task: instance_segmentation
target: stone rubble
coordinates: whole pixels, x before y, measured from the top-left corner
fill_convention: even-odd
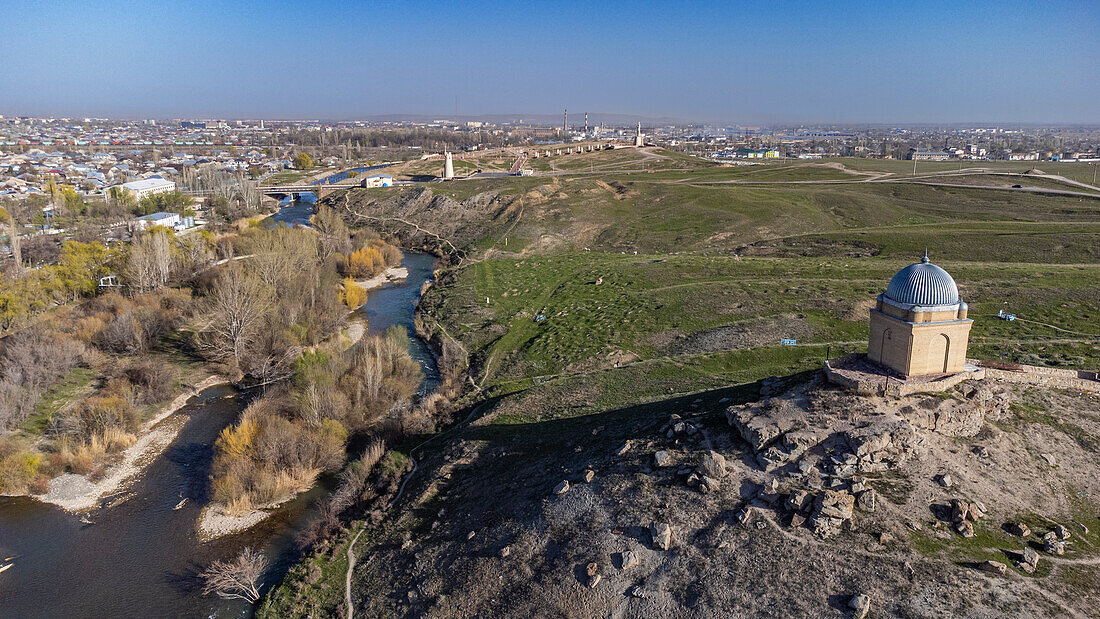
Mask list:
[[[654,522],[650,528],[650,533],[655,547],[662,550],[669,550],[671,547],[671,540],[672,532],[669,523],[662,523]]]
[[[848,605],[849,609],[853,610],[853,617],[856,619],[863,619],[868,614],[871,604],[871,600],[869,596],[865,594],[856,594],[849,600]]]

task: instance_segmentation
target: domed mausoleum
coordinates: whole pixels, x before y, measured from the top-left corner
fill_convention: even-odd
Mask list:
[[[870,310],[869,359],[897,371],[906,376],[920,376],[961,372],[964,368],[970,328],[973,321],[967,318],[968,305],[960,299],[956,283],[945,270],[931,263],[926,254],[920,262],[906,267],[892,277],[885,293],[878,296],[876,307]]]

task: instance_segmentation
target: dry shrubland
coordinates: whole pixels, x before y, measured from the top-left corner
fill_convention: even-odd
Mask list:
[[[350,434],[369,432],[392,410],[411,398],[421,378],[420,368],[408,354],[406,333],[396,327],[382,336],[369,336],[346,353],[322,351],[304,353],[294,361],[292,384],[278,387],[249,405],[237,425],[224,429],[215,446],[216,454],[212,471],[214,500],[226,505],[230,512],[237,513],[283,501],[308,488],[320,473],[338,471],[344,465],[347,440]]]

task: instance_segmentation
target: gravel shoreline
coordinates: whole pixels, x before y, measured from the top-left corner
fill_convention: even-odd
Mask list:
[[[270,512],[256,509],[239,516],[232,516],[226,512],[224,505],[217,503],[211,503],[203,508],[196,526],[200,539],[205,542],[226,535],[243,531],[261,522],[271,515]]]
[[[381,273],[367,280],[358,280],[354,283],[365,290],[373,289],[392,282],[404,280],[408,277],[410,271],[405,267],[390,267]]]
[[[89,510],[97,507],[101,499],[120,490],[171,444],[182,427],[182,423],[157,425],[185,406],[190,399],[210,387],[230,383],[223,376],[211,375],[174,399],[156,415],[142,426],[138,439],[132,446],[121,452],[119,460],[109,466],[100,480],[94,482],[83,475],[65,473],[51,480],[47,492],[42,495],[31,495],[44,502],[54,504],[68,511],[77,512]]]

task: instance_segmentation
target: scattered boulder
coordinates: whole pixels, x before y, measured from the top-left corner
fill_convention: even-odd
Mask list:
[[[856,498],[846,491],[836,491],[826,489],[818,496],[817,503],[816,514],[822,515],[830,518],[834,518],[842,520],[847,520],[852,518]]]
[[[1026,546],[1022,552],[1023,562],[1030,565],[1033,568],[1037,567],[1040,557],[1039,553],[1029,546]]]
[[[966,516],[967,519],[975,522],[979,519],[985,517],[984,510],[980,504],[976,503],[970,503]]]
[[[595,588],[601,581],[603,577],[599,574],[595,574],[590,576],[587,584],[589,588]]]
[[[584,474],[583,479],[585,483],[590,483],[594,479],[595,475],[595,471],[591,469],[587,469]]]
[[[672,460],[671,456],[668,452],[664,450],[659,450],[654,455],[654,461],[657,467],[664,467],[672,464]]]
[[[599,566],[597,562],[591,562],[587,564],[586,569],[587,576],[590,577],[597,575],[599,571]]]
[[[743,526],[748,526],[752,520],[753,511],[753,507],[747,506],[736,514],[735,518],[738,523]]]
[[[1046,461],[1049,466],[1054,467],[1056,466],[1056,459],[1052,454],[1048,453],[1041,453],[1040,456]]]
[[[1019,537],[1027,537],[1031,535],[1031,531],[1027,524],[1016,522],[1018,523],[1008,523],[1007,528],[1008,532]]]
[[[720,481],[715,478],[707,476],[703,476],[700,481],[699,486],[700,491],[704,493],[714,492],[720,489],[721,485]]]
[[[567,480],[562,480],[554,489],[554,494],[561,495],[569,491],[570,485]]]
[[[858,494],[856,501],[857,506],[863,511],[872,512],[876,511],[877,498],[877,494],[873,489],[869,489]]]
[[[777,444],[768,448],[757,455],[757,463],[766,471],[771,471],[797,459],[810,448],[819,442],[819,438],[816,433],[806,430],[797,430],[785,433]]]
[[[506,558],[511,555],[511,551],[510,546],[505,546],[499,550],[499,556],[502,558]]]
[[[638,566],[640,561],[637,554],[633,551],[626,551],[621,554],[621,569],[627,569]]]
[[[626,452],[630,450],[632,443],[630,440],[627,440],[621,448],[616,452],[616,456],[623,456]]]
[[[848,601],[848,607],[854,611],[853,616],[857,619],[863,619],[869,612],[871,601],[869,596],[865,594],[856,594]]]
[[[973,525],[969,520],[959,520],[954,523],[955,530],[964,538],[971,538],[975,536]]]
[[[1067,527],[1060,524],[1055,527],[1054,531],[1056,535],[1060,540],[1064,541],[1070,539],[1071,534]]]
[[[979,565],[981,570],[1000,575],[1004,575],[1007,570],[1007,566],[1003,563],[991,560],[988,560]]]
[[[662,523],[654,522],[650,528],[650,533],[655,547],[662,550],[669,550],[671,547],[671,540],[672,532],[669,523]]]
[[[722,477],[726,474],[727,466],[726,459],[720,454],[714,451],[709,451],[704,454],[703,459],[698,469],[703,476],[717,479]]]
[[[967,502],[960,499],[953,499],[951,503],[951,518],[952,522],[956,523],[967,520],[973,520],[970,516],[970,504]]]
[[[1052,531],[1044,535],[1043,539],[1044,543],[1044,551],[1050,554],[1057,555],[1064,555],[1065,551],[1065,542],[1059,539],[1056,532]]]
[[[949,474],[943,474],[937,476],[936,480],[942,487],[946,488],[950,488],[953,484],[953,480]]]
[[[636,585],[629,589],[629,595],[634,598],[642,599],[646,597],[646,593],[643,587]]]
[[[788,509],[797,512],[809,512],[813,505],[815,497],[805,490],[794,490],[788,497],[786,503]]]
[[[795,429],[799,417],[794,411],[776,410],[783,408],[783,402],[776,406],[769,400],[765,400],[759,403],[732,406],[727,409],[726,414],[728,423],[735,428],[743,439],[750,444],[755,452],[760,452],[788,431]]]

